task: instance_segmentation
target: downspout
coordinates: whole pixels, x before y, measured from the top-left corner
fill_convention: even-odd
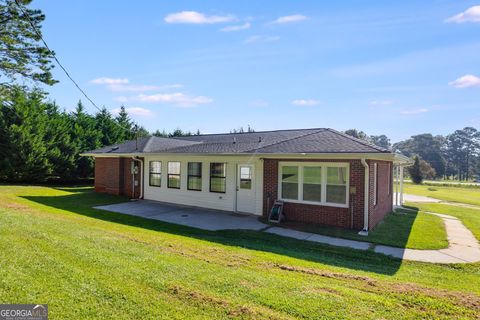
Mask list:
[[[139,194],[139,199],[142,199],[143,197],[143,160],[139,159],[135,157],[132,157],[132,160],[140,162],[140,166],[139,171],[140,178],[139,189],[140,187]],[[134,185],[135,173],[132,173],[132,182],[133,186],[132,189],[133,191],[134,192]],[[136,195],[133,193],[133,197]]]
[[[368,236],[369,224],[369,166],[364,157],[360,160],[362,164],[365,169],[364,186],[364,226],[363,230],[359,232],[359,236],[360,235]]]

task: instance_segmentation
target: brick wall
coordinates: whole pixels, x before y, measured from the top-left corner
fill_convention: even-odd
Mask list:
[[[360,160],[345,160],[341,159],[333,160],[326,160],[320,159],[316,160],[270,159],[264,159],[264,197],[263,214],[266,218],[274,201],[278,199],[278,163],[282,161],[292,161],[296,162],[303,161],[342,162],[346,162],[350,163],[350,185],[349,208],[344,208],[316,205],[293,203],[285,203],[284,208],[284,212],[286,220],[334,226],[345,228],[352,228],[356,230],[362,230],[364,223],[364,174],[365,170]],[[379,190],[381,190],[378,195],[380,200],[375,207],[370,209],[370,228],[373,228],[383,217],[387,213],[391,211],[391,193],[386,195],[384,185],[388,180],[384,175],[388,162],[383,162],[379,167]],[[370,177],[373,179],[373,172]],[[370,198],[372,200],[373,192]]]
[[[369,178],[370,182],[369,199],[370,197],[369,206],[369,229],[371,229],[383,219],[386,214],[392,211],[393,207],[393,194],[391,189],[392,183],[392,163],[384,161],[369,161],[370,170],[370,174]],[[374,186],[374,164],[377,163],[377,202],[375,206],[374,202],[375,193]]]
[[[133,160],[130,158],[96,158],[95,159],[95,191],[117,195],[123,195],[132,198],[138,198],[140,195],[140,169],[139,174],[135,175],[134,180],[138,181],[135,187],[135,195],[132,191],[133,186],[132,181],[131,167]]]

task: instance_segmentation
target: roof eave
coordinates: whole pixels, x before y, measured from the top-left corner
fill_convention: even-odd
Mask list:
[[[302,153],[188,153],[166,152],[152,152],[148,153],[137,152],[133,153],[82,153],[81,156],[104,157],[121,157],[144,156],[160,156],[164,155],[175,156],[240,156],[264,158],[277,159],[291,158],[300,159],[316,158],[345,159],[358,159],[362,158],[376,160],[381,160],[398,162],[400,164],[409,165],[410,159],[402,155],[386,152],[359,152],[355,153],[351,152]]]

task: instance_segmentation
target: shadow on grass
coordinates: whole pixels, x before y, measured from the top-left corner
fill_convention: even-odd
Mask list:
[[[273,253],[304,260],[326,264],[334,266],[389,275],[394,275],[401,265],[402,261],[369,251],[362,251],[312,243],[307,241],[296,240],[256,231],[236,230],[209,231],[133,216],[95,209],[91,207],[125,201],[125,198],[95,193],[90,189],[81,188],[73,194],[60,196],[23,196],[22,198],[47,206],[64,210],[92,218],[110,222],[199,239],[226,245]],[[65,190],[72,192],[70,188]]]
[[[329,236],[353,240],[363,241],[402,248],[406,248],[414,224],[418,213],[418,208],[410,207],[409,210],[404,210],[400,209],[396,212],[392,212],[386,215],[383,220],[378,223],[373,230],[370,231],[368,236],[359,235],[357,230],[346,229],[328,226],[300,223],[290,221],[282,222],[279,226],[293,229],[305,232],[309,232]],[[269,222],[263,221],[265,223]]]

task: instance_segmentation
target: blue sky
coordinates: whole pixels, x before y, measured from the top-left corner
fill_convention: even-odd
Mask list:
[[[47,14],[43,29],[45,39],[76,80],[98,104],[114,111],[123,103],[135,120],[150,130],[179,128],[206,133],[227,132],[234,128],[250,126],[257,130],[318,127],[329,127],[339,130],[358,128],[370,134],[387,134],[394,142],[419,133],[445,134],[466,126],[480,127],[480,2],[451,0],[423,1],[270,1],[66,1],[36,0],[31,5]],[[61,107],[71,110],[82,96],[57,67],[54,73],[60,83],[48,89]],[[96,110],[84,101],[91,113]]]

